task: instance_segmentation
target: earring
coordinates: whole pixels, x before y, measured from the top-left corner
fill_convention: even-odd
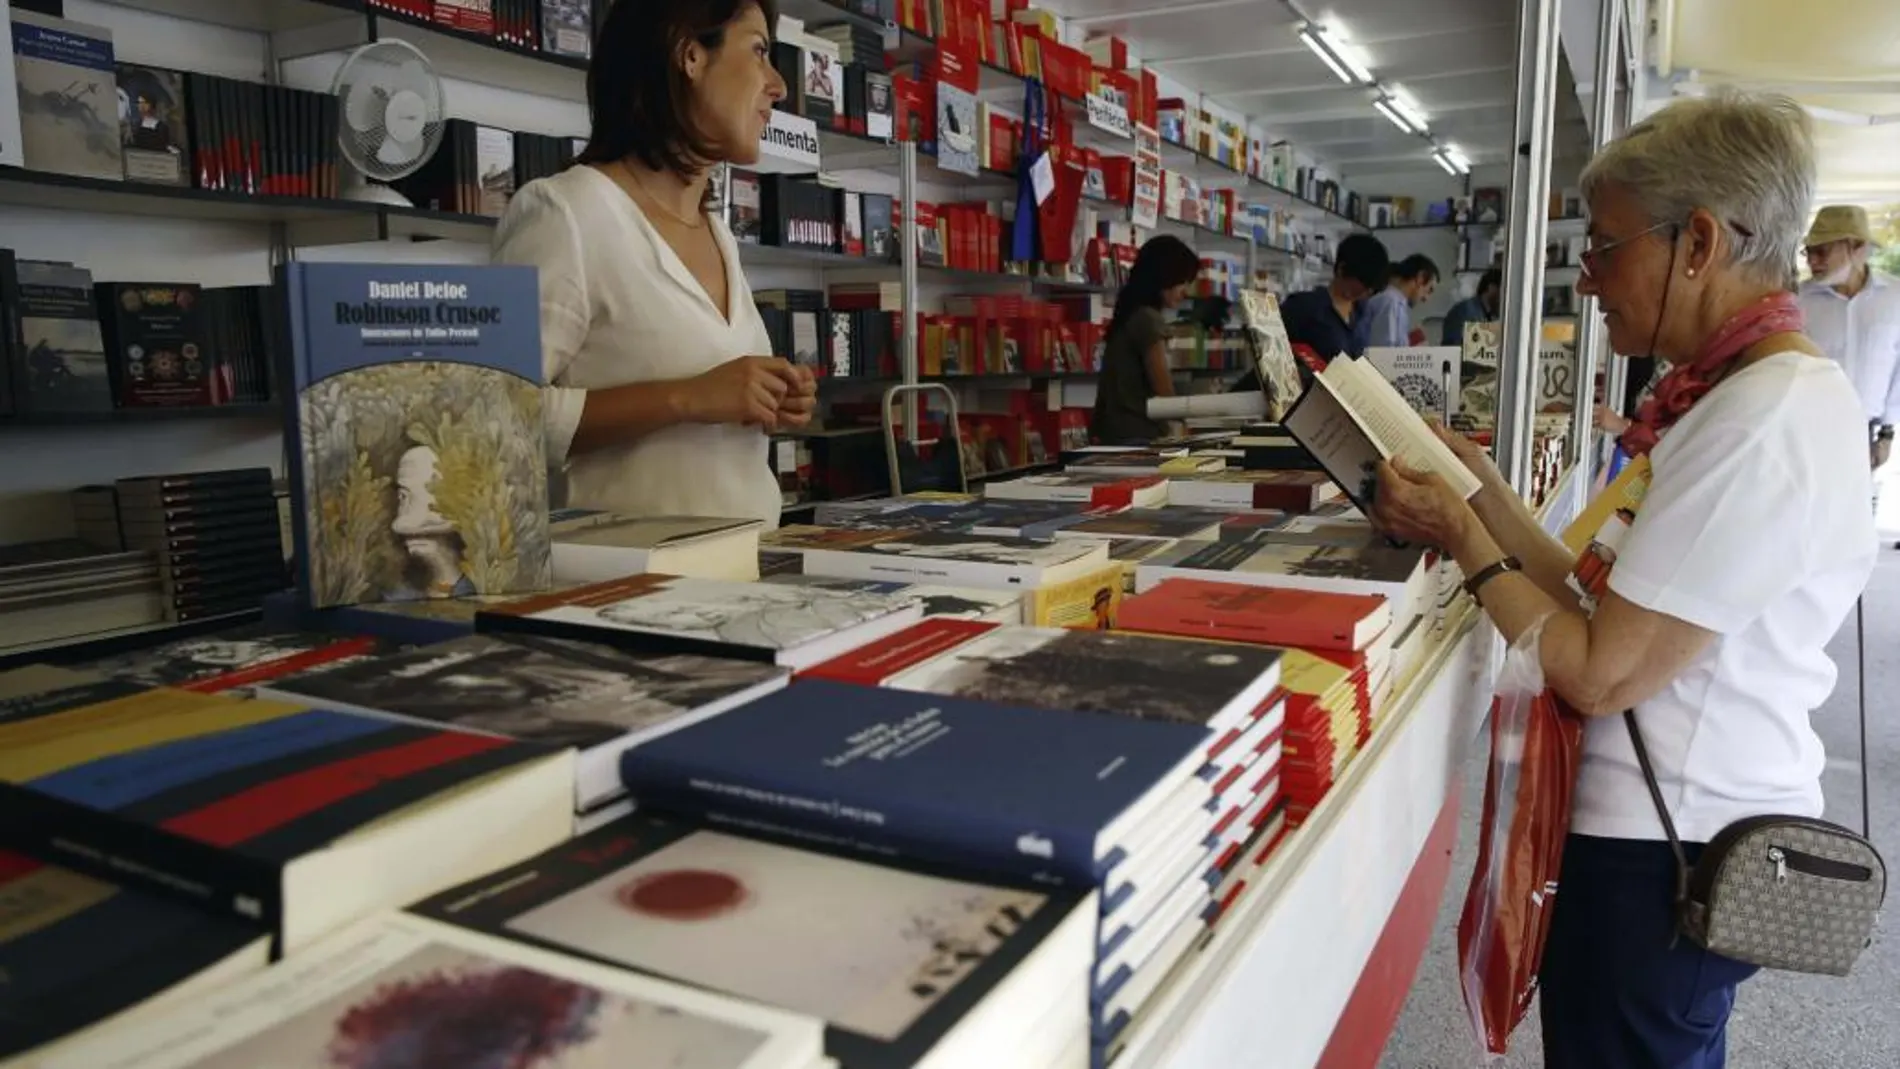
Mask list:
[[[1689,268],[1686,273],[1687,277],[1692,278],[1696,277],[1697,273],[1696,269],[1692,268]]]

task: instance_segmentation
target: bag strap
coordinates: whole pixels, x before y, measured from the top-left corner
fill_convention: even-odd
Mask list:
[[[1664,798],[1648,752],[1632,709],[1624,710],[1623,717],[1651,798],[1662,824],[1676,861],[1677,869],[1677,889],[1676,900],[1679,905],[1688,898],[1689,865],[1675,825]]]
[[[1867,693],[1865,663],[1864,596],[1857,600],[1855,609],[1858,674],[1857,688],[1862,822],[1862,836],[1871,843],[1870,792],[1869,761],[1867,734]]]

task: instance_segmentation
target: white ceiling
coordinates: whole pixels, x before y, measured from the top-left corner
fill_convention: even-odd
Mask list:
[[[1372,109],[1369,90],[1345,85],[1296,37],[1303,11],[1354,45],[1380,83],[1403,90],[1420,108],[1438,142],[1456,145],[1478,166],[1508,164],[1514,133],[1517,0],[1230,0],[1050,0],[1045,5],[1087,33],[1113,33],[1127,41],[1138,58],[1168,77],[1248,117],[1323,161],[1366,192],[1377,192],[1379,179],[1415,174],[1443,174],[1431,160],[1429,144],[1396,128]],[[1573,89],[1566,83],[1558,95],[1569,103],[1564,134],[1573,148],[1586,140]]]
[[[1797,17],[1783,0],[1652,0],[1658,19],[1658,72],[1669,78],[1732,83],[1791,93],[1814,113],[1823,199],[1830,202],[1900,201],[1900,0],[1802,0]]]

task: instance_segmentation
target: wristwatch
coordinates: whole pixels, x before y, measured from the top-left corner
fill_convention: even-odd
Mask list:
[[[1523,566],[1516,556],[1507,556],[1480,570],[1465,581],[1464,590],[1476,601],[1479,597],[1479,590],[1491,580],[1501,575],[1512,572],[1521,572]]]

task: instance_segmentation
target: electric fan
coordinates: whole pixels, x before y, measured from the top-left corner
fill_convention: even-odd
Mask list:
[[[406,207],[412,206],[407,198],[385,184],[414,173],[428,161],[441,142],[444,127],[443,88],[424,54],[412,44],[398,39],[387,39],[360,46],[346,58],[335,76],[333,91],[339,101],[338,141],[343,157],[354,170],[345,172],[342,194],[345,198]]]

